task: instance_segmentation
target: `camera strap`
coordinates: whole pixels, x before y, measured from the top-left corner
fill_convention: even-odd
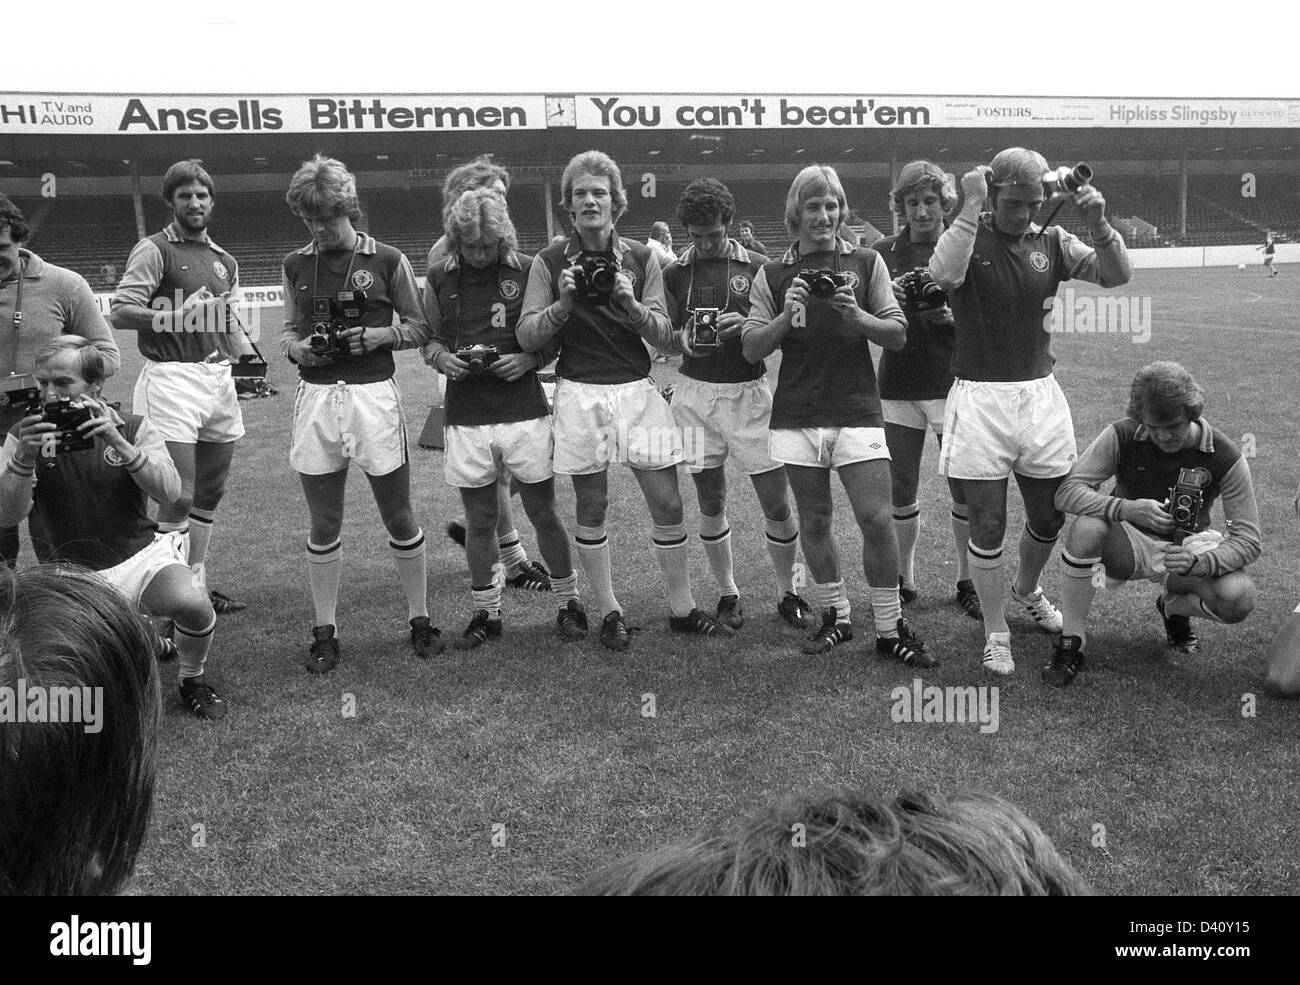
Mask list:
[[[23,302],[23,282],[27,265],[26,258],[21,258],[15,288],[15,307],[13,315],[13,328],[12,359],[10,373],[13,374],[17,372],[17,368],[19,348],[19,334],[22,328],[23,318],[22,306]]]
[[[686,309],[688,313],[694,312],[694,306],[691,301],[695,276],[695,268],[698,250],[693,248],[691,255],[691,262],[686,301]],[[730,244],[728,241],[725,259],[725,271],[726,293],[724,304],[718,307],[720,311],[726,311],[731,300],[730,273]]]
[[[360,233],[356,233],[356,237],[347,268],[343,276],[343,289],[347,288],[362,241]],[[314,260],[313,288],[312,293],[314,297],[319,294],[319,276],[321,251],[317,249]]]

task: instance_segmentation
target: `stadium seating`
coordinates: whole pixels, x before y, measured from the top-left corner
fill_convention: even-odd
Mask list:
[[[1186,236],[1178,235],[1177,179],[1173,176],[1108,178],[1103,186],[1110,214],[1133,247],[1262,243],[1264,230],[1272,228],[1279,242],[1300,241],[1300,180],[1287,176],[1261,176],[1255,198],[1243,198],[1239,174],[1190,176]],[[125,195],[17,199],[33,225],[32,248],[48,260],[81,272],[98,291],[110,288],[101,269],[109,262],[119,276],[137,236],[132,201]],[[302,224],[286,209],[282,192],[224,192],[220,195],[213,236],[240,261],[243,285],[277,285],[284,255],[307,241]],[[441,235],[440,200],[435,187],[382,189],[363,195],[364,227],[409,256],[417,276],[422,276],[428,247]],[[749,219],[769,251],[779,254],[789,242],[782,213],[789,181],[750,180],[729,182],[737,203],[737,219]],[[675,216],[676,203],[687,181],[671,174],[659,184],[653,200],[631,195],[628,212],[619,225],[622,235],[644,243],[654,220],[669,221],[679,250],[686,242]],[[510,205],[522,249],[534,253],[546,244],[546,207],[537,184],[512,188]],[[869,222],[887,236],[892,230],[887,180],[860,179],[849,182],[848,192],[855,222]],[[169,217],[163,204],[151,196],[144,198],[145,225],[150,232],[163,228]],[[1082,218],[1068,205],[1053,220],[1076,235],[1087,236]],[[1132,233],[1120,221],[1130,217],[1140,220],[1140,230]]]

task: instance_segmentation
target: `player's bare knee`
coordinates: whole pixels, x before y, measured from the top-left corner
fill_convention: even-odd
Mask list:
[[[832,515],[829,505],[824,508],[801,509],[799,515],[800,531],[803,538],[814,538],[823,539],[830,535],[832,524]]]
[[[1255,608],[1257,600],[1257,590],[1253,581],[1248,577],[1243,576],[1239,578],[1225,578],[1216,587],[1216,599],[1213,605],[1215,613],[1226,623],[1237,623],[1243,621]]]
[[[1089,516],[1077,516],[1066,539],[1065,549],[1075,556],[1092,556],[1101,552],[1109,536],[1111,525],[1109,521]]]

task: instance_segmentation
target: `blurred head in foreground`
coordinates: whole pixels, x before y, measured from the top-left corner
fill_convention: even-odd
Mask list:
[[[840,792],[829,796],[795,798],[739,821],[727,830],[615,862],[593,873],[575,891],[582,895],[865,896],[1020,895],[1090,895],[1089,886],[1059,854],[1045,833],[1015,806],[991,794],[962,793],[951,796],[906,791],[891,801],[861,792]]]
[[[117,892],[131,873],[147,827],[156,773],[156,737],[160,699],[155,663],[154,634],[129,603],[111,585],[88,571],[60,564],[14,572],[0,567],[0,895],[103,895]]]

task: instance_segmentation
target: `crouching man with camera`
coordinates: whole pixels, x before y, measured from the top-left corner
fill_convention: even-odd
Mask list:
[[[1139,578],[1163,584],[1164,592],[1156,601],[1170,648],[1181,654],[1196,654],[1199,646],[1189,616],[1235,624],[1253,610],[1257,590],[1243,569],[1261,555],[1261,540],[1257,506],[1248,463],[1231,440],[1201,417],[1205,397],[1199,384],[1180,364],[1158,361],[1139,370],[1131,385],[1127,417],[1108,426],[1079,458],[1056,492],[1056,508],[1077,516],[1068,533],[1062,556],[1063,583],[1062,598],[1063,631],[1042,677],[1050,686],[1065,687],[1083,667],[1087,614],[1103,577],[1108,586]],[[1212,506],[1221,497],[1227,535],[1210,529]],[[1114,495],[1104,495],[1097,488],[1114,476]]]
[[[602,615],[601,643],[611,650],[624,650],[631,644],[622,609],[613,591],[610,549],[605,527],[610,462],[629,464],[646,500],[652,520],[656,556],[668,586],[671,631],[709,636],[733,636],[735,631],[695,607],[689,575],[686,532],[676,467],[681,458],[681,441],[670,408],[649,377],[650,358],[642,339],[661,349],[672,344],[672,327],[666,310],[661,267],[645,246],[620,238],[614,224],[627,209],[627,197],[617,163],[599,151],[587,151],[571,159],[561,177],[561,198],[576,231],[570,240],[550,245],[533,260],[517,335],[523,350],[536,353],[554,340],[559,342],[558,383],[554,399],[555,472],[572,476],[576,502],[578,551]]]
[[[367,476],[389,538],[389,546],[407,604],[411,641],[417,656],[428,659],[444,649],[439,630],[431,625],[428,613],[425,539],[411,509],[405,420],[394,374],[393,350],[420,347],[428,342],[428,331],[411,265],[401,252],[352,227],[361,215],[355,180],[341,161],[317,155],[294,174],[285,201],[312,234],[312,242],[284,259],[284,329],[280,342],[287,358],[298,365],[301,378],[295,399],[290,465],[299,473],[312,522],[306,556],[315,616],[306,666],[310,673],[328,673],[340,659],[336,612],[342,561],[341,529],[348,467],[354,459]]]
[[[466,514],[466,550],[470,568],[473,617],[455,647],[471,649],[502,633],[502,586],[505,580],[497,537],[499,511],[498,484],[506,469],[517,479],[521,500],[537,533],[539,546],[550,572],[550,587],[558,602],[557,631],[564,640],[586,637],[588,620],[580,603],[567,533],[556,512],[552,463],[553,441],[550,413],[535,370],[554,357],[554,344],[539,354],[523,352],[515,335],[532,257],[517,252],[517,237],[504,197],[488,187],[465,191],[445,211],[447,254],[429,266],[423,305],[432,335],[423,352],[425,360],[447,376],[445,474],[448,483],[459,488]]]
[[[173,620],[179,659],[179,691],[184,706],[199,718],[214,720],[226,717],[227,705],[205,678],[204,668],[217,622],[210,598],[187,563],[182,533],[175,531],[161,532],[148,514],[148,498],[171,504],[181,495],[181,479],[160,434],[142,417],[130,415],[124,419],[98,398],[106,371],[104,356],[84,337],[62,336],[48,342],[36,356],[34,373],[39,389],[39,406],[12,427],[0,452],[0,525],[16,525],[29,511],[41,520],[42,555],[56,562],[72,562],[93,569],[132,603],[156,616]]]

